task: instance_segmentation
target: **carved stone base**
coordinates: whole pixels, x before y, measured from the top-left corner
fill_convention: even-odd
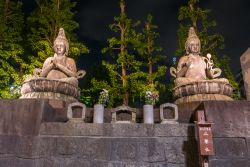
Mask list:
[[[31,93],[27,93],[21,96],[20,99],[52,99],[59,100],[68,101],[73,101],[71,102],[79,101],[77,99],[71,96],[65,95],[60,93],[48,92],[29,92]]]
[[[202,81],[191,82],[184,85],[178,86],[174,88],[174,92],[173,95],[176,100],[175,103],[177,104],[191,102],[197,101],[224,100],[232,100],[231,95],[232,97],[233,92],[233,88],[232,87],[228,82],[224,82],[219,80],[200,80]]]
[[[232,96],[233,89],[231,85],[229,83],[225,82],[216,81],[212,80],[203,80],[201,81],[191,82],[187,84],[175,87],[174,90],[174,97],[177,98],[193,95],[200,94],[220,94],[228,96]]]
[[[195,102],[210,101],[230,101],[234,100],[230,97],[225,95],[217,94],[199,94],[195,95],[187,96],[176,99],[175,104],[187,103],[191,102]]]
[[[23,95],[19,98],[40,98],[49,99],[68,100],[77,101],[77,100],[80,96],[80,89],[69,83],[58,80],[52,80],[41,78],[37,79],[34,79],[26,82],[22,84],[21,93]]]

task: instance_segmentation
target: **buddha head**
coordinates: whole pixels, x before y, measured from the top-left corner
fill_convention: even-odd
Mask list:
[[[200,45],[200,40],[196,34],[194,28],[192,27],[190,27],[188,37],[186,41],[185,46],[186,54],[191,54],[189,53],[198,54],[200,53],[201,43]]]
[[[61,56],[59,55],[68,55],[69,48],[69,44],[67,39],[66,38],[65,33],[63,28],[60,28],[58,35],[54,42],[53,47],[54,51],[58,54],[57,55]]]

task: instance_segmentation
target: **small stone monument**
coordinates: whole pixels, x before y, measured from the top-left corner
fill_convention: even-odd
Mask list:
[[[232,100],[231,96],[233,91],[232,87],[227,79],[223,78],[218,78],[221,73],[221,69],[212,67],[214,66],[213,62],[211,58],[211,53],[204,57],[200,55],[200,47],[201,49],[200,41],[193,27],[190,27],[188,37],[186,43],[185,42],[186,55],[182,56],[179,61],[176,69],[171,66],[170,71],[171,75],[175,77],[175,86],[173,95],[176,100],[175,102],[176,104],[196,101],[217,100]]]
[[[248,48],[243,54],[240,58],[242,72],[244,83],[245,91],[247,100],[250,100],[250,48]]]
[[[22,85],[21,90],[21,98],[38,98],[53,99],[66,100],[77,101],[80,96],[80,90],[78,87],[78,79],[83,77],[86,72],[82,70],[77,72],[75,61],[71,58],[67,57],[69,50],[69,44],[67,39],[63,28],[60,28],[57,38],[55,39],[53,48],[55,52],[54,56],[46,59],[43,65],[42,69],[34,69],[33,73],[34,74],[26,78]]]
[[[160,114],[161,124],[178,124],[178,109],[177,105],[170,103],[163,103],[165,104],[161,104],[160,107]],[[172,108],[174,113],[174,118],[170,119],[165,118],[164,115],[164,109],[166,108]]]
[[[124,105],[117,107],[111,110],[112,118],[111,124],[112,123],[136,123],[136,116],[137,110],[136,108],[132,108],[128,106]],[[131,120],[117,120],[117,114],[119,114],[121,112],[131,113]]]
[[[71,103],[68,107],[67,113],[67,117],[69,120],[69,122],[84,122],[85,117],[86,113],[86,108],[85,104],[83,104],[79,102],[73,102],[75,103]],[[73,112],[74,108],[81,108],[81,117],[79,118],[74,118],[73,116]]]

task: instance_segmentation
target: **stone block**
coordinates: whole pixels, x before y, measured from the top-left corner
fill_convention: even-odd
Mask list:
[[[189,166],[195,167],[198,166],[197,161],[198,163],[198,158],[197,160],[198,155],[197,150],[197,146],[196,142],[194,138],[180,137],[171,137],[167,138],[158,138],[157,141],[163,144],[162,148],[164,149],[164,150],[166,162],[170,163],[171,164],[186,164]]]
[[[40,127],[40,124],[42,120],[43,111],[46,109],[44,101],[34,100],[11,100],[4,99],[0,100],[0,134],[4,134],[23,135],[37,135]]]
[[[244,83],[245,91],[247,99],[248,100],[250,100],[250,76],[249,78],[250,74],[250,48],[248,48],[243,54],[240,58],[242,72]]]
[[[0,160],[0,167],[14,167],[16,163],[15,158],[16,157],[9,156],[7,157],[1,157]]]
[[[111,151],[110,150],[110,140],[108,139],[102,138],[98,138],[78,137],[70,137],[66,138],[62,137],[57,137],[56,152],[55,156],[72,157],[81,157],[81,159],[89,160],[94,159],[105,160],[109,160],[110,158]]]
[[[109,138],[87,138],[83,139],[83,142],[81,146],[79,146],[80,148],[80,156],[84,158],[85,157],[90,160],[94,160],[92,159],[99,160],[107,160],[107,161],[111,159],[111,139]]]
[[[247,150],[248,153],[248,157],[250,161],[250,137],[249,137],[247,138],[246,139],[247,143],[247,147],[248,151]]]
[[[45,160],[44,165],[43,167],[93,167],[92,162],[90,161],[85,160],[80,158],[81,157],[50,157],[50,158]]]
[[[120,162],[116,161],[102,162],[98,162],[94,161],[93,166],[96,167],[169,167],[167,163],[152,163],[136,162]],[[184,167],[182,166],[172,166],[175,167]]]
[[[138,155],[138,161],[154,163],[160,162],[164,162],[166,160],[164,152],[165,152],[164,147],[164,143],[159,142],[156,138],[139,138],[137,139]]]
[[[111,160],[116,161],[136,161],[138,158],[138,152],[137,143],[137,139],[133,138],[113,138],[111,141]]]
[[[66,123],[43,123],[42,126],[41,124],[40,135],[56,135],[61,136],[59,135],[68,136],[103,136],[104,134],[103,135],[104,124],[82,123],[84,122],[68,122]]]
[[[188,103],[182,103],[177,105],[178,107],[178,117],[179,115],[178,122],[181,123],[194,123],[194,113],[197,109],[200,106],[201,102],[190,102]]]
[[[10,154],[14,154],[15,152],[15,148],[19,139],[19,137],[17,136],[4,135],[0,135],[0,157],[1,155]]]
[[[153,125],[147,124],[148,125],[142,124],[121,124],[117,123],[115,124],[111,124],[112,131],[110,135],[112,136],[119,137],[129,137],[148,136],[146,137],[152,136]]]
[[[18,141],[15,147],[15,155],[22,158],[34,158],[36,159],[41,158],[46,156],[50,156],[54,154],[55,152],[56,143],[56,139],[55,138],[45,137],[40,137],[24,136],[26,137],[21,137]]]
[[[34,159],[21,158],[17,158],[15,162],[15,165],[13,166],[20,167],[33,167],[39,165],[39,163],[38,162],[40,161],[35,161]]]
[[[154,136],[159,136],[157,137],[163,136],[168,137],[187,136],[193,136],[195,135],[194,130],[194,125],[186,124],[155,124],[154,127]]]
[[[184,164],[171,164],[171,163],[166,166],[168,167],[186,167],[186,165]],[[187,165],[187,167],[188,167],[188,166]],[[191,167],[191,166],[190,165],[190,167]]]
[[[216,158],[220,159],[223,158],[230,158],[234,159],[247,158],[247,149],[246,140],[243,138],[214,138],[214,142],[215,154]]]
[[[249,167],[249,161],[248,161],[244,159],[222,159],[216,160],[216,159],[214,160],[209,160],[209,167]]]
[[[216,137],[241,137],[250,136],[250,129],[249,125],[250,119],[250,102],[246,101],[212,101],[210,102],[205,102],[203,103],[203,107],[205,111],[205,115],[208,121],[214,123],[212,126],[213,132],[213,136]]]
[[[70,157],[77,156],[79,153],[79,148],[80,150],[79,146],[83,143],[80,139],[76,138],[66,137],[57,137],[56,139],[55,156],[59,156]]]

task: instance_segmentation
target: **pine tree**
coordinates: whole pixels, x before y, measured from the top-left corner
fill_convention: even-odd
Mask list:
[[[140,22],[133,23],[131,19],[128,18],[125,12],[125,0],[120,0],[120,9],[121,11],[119,16],[114,18],[114,23],[109,26],[111,30],[118,34],[118,37],[113,37],[108,40],[109,46],[103,49],[103,53],[108,53],[114,57],[115,57],[114,61],[112,62],[103,61],[103,65],[107,68],[109,76],[109,82],[102,82],[99,86],[107,86],[110,92],[110,99],[112,102],[122,100],[123,105],[129,105],[129,99],[133,99],[137,97],[144,84],[140,78],[145,77],[145,73],[143,73],[140,69],[142,62],[135,59],[136,51],[135,47],[140,43],[141,34],[137,33],[135,28]],[[98,84],[94,81],[96,86]]]
[[[23,56],[24,50],[22,46],[23,38],[22,33],[23,35],[23,26],[24,20],[22,10],[21,11],[22,4],[20,1],[0,0],[0,12],[1,10],[0,17],[0,79],[0,98],[10,98],[17,97],[19,94],[18,90],[19,90],[23,75],[25,74],[28,67],[26,60]]]
[[[53,55],[53,48],[52,50],[53,42],[57,35],[58,31],[60,27],[64,28],[70,45],[69,56],[73,58],[77,58],[81,54],[89,52],[88,48],[82,43],[78,41],[75,31],[80,25],[73,19],[76,13],[72,10],[76,6],[76,2],[72,2],[69,0],[36,0],[37,4],[37,7],[31,14],[27,19],[28,25],[28,42],[30,46],[33,53],[32,60],[32,68],[37,67],[41,67],[44,60],[48,57]]]
[[[201,54],[204,55],[208,53],[212,54],[212,58],[216,67],[219,67],[226,71],[225,74],[229,81],[233,86],[234,89],[238,89],[238,85],[236,81],[235,81],[232,73],[229,67],[228,60],[227,56],[224,56],[224,58],[219,58],[218,50],[220,49],[224,49],[224,39],[222,35],[216,34],[212,34],[210,30],[216,27],[216,23],[214,20],[209,22],[208,17],[210,10],[206,9],[203,9],[198,6],[198,0],[189,0],[188,5],[180,7],[179,12],[178,20],[180,21],[180,26],[178,30],[178,48],[176,52],[176,56],[181,56],[185,54],[185,42],[187,38],[188,34],[188,30],[191,26],[195,28],[196,32],[197,32],[201,42]]]

